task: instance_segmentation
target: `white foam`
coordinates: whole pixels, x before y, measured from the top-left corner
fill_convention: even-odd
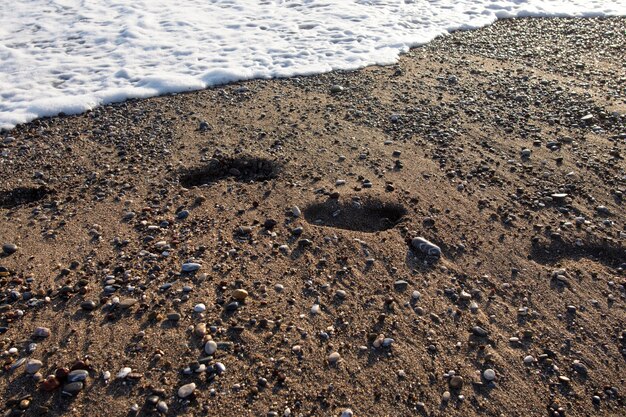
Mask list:
[[[126,99],[193,90],[239,80],[313,74],[338,69],[354,69],[373,64],[388,64],[396,61],[401,53],[451,30],[483,27],[497,19],[524,16],[603,16],[626,15],[626,0],[299,0],[11,0],[0,8],[0,127],[7,129],[36,118],[61,113],[76,114],[99,105]]]

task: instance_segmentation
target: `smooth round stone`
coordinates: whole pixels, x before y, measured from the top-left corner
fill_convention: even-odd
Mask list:
[[[87,379],[88,375],[88,371],[84,370],[74,370],[69,373],[67,378],[68,382],[73,382],[84,381]]]
[[[248,297],[248,293],[246,290],[242,289],[237,289],[233,291],[232,296],[234,299],[243,302]]]
[[[318,304],[314,304],[312,308],[311,309],[311,314],[318,314],[320,311],[320,306]]]
[[[83,382],[72,382],[65,385],[64,384],[63,391],[64,393],[68,393],[69,394],[74,395],[78,393],[82,390],[84,386]]]
[[[347,295],[346,291],[342,290],[337,290],[335,294],[335,295],[338,299],[342,299],[342,300],[346,298],[347,296]]]
[[[199,337],[203,337],[207,332],[207,327],[205,323],[200,323],[196,325],[194,330],[194,334]]]
[[[340,85],[332,85],[330,88],[330,92],[333,93],[338,93],[343,91],[344,89],[345,88]],[[348,416],[352,416],[352,413],[350,409],[350,415]],[[344,416],[342,412],[342,417],[348,417],[347,415],[345,416]]]
[[[10,243],[4,243],[2,247],[4,253],[8,255],[10,255],[18,251],[18,246],[14,244]]]
[[[449,386],[453,389],[458,389],[462,388],[464,382],[462,377],[457,375],[456,375],[451,378],[450,377]]]
[[[185,218],[189,217],[190,212],[187,210],[182,210],[177,214],[177,218],[180,220],[187,219]]]
[[[217,344],[215,341],[211,340],[209,340],[205,345],[204,349],[206,354],[211,355],[212,355],[216,352],[217,348]]]
[[[529,355],[524,358],[524,363],[527,364],[532,364],[534,361],[534,357],[530,355]]]
[[[491,381],[495,380],[496,374],[494,370],[492,369],[488,369],[483,372],[483,376],[487,381]]]
[[[206,311],[206,307],[205,304],[201,303],[200,303],[194,306],[194,312],[198,313],[202,313],[202,312]]]
[[[183,399],[188,397],[193,394],[196,388],[196,384],[194,383],[190,383],[184,385],[179,388],[177,393],[178,397],[182,398]]]
[[[235,301],[232,302],[226,305],[226,307],[225,307],[227,311],[234,311],[238,309],[239,307],[239,302]]]
[[[95,301],[91,300],[87,300],[87,301],[82,302],[80,306],[83,310],[89,311],[93,311],[96,307],[97,305]]]
[[[51,334],[51,332],[49,328],[43,327],[37,327],[33,333],[35,337],[39,337],[46,338],[50,336]]]
[[[43,366],[43,364],[40,360],[34,359],[29,359],[26,365],[26,372],[30,374],[34,374],[38,372]]]
[[[224,364],[220,362],[216,362],[214,366],[217,373],[219,375],[223,374],[226,370],[226,368]]]
[[[180,320],[181,319],[181,315],[178,313],[169,313],[167,316],[168,320],[176,322]]]
[[[163,401],[159,401],[156,407],[159,412],[163,414],[167,413],[168,411],[168,405]]]
[[[446,391],[443,393],[442,400],[445,402],[449,401],[451,397],[451,395],[449,391]]]
[[[341,414],[341,417],[353,417],[353,412],[350,408],[343,410]]]
[[[184,263],[182,266],[182,271],[185,272],[193,272],[199,270],[201,267],[202,266],[198,263]]]
[[[341,359],[341,355],[337,352],[332,352],[328,357],[328,361],[330,365],[338,363]]]

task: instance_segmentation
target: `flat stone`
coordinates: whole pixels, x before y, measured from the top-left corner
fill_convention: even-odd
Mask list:
[[[119,308],[123,309],[127,309],[137,303],[137,299],[127,298],[126,299],[122,299],[118,304]]]
[[[72,395],[76,395],[77,394],[82,390],[84,386],[83,382],[76,381],[78,382],[72,382],[65,385],[64,386],[62,391],[65,393]]]
[[[182,266],[182,271],[185,272],[193,272],[199,270],[201,267],[202,266],[198,263],[184,263]]]
[[[184,385],[179,388],[177,393],[178,397],[182,398],[183,399],[188,397],[192,395],[194,392],[196,388],[196,384],[194,383],[190,383]]]
[[[397,291],[401,292],[405,291],[408,287],[408,282],[403,280],[399,280],[394,282],[394,289]]]
[[[84,370],[74,370],[69,373],[67,378],[68,382],[70,382],[85,381],[88,377],[88,371]]]
[[[92,300],[88,300],[83,302],[82,302],[80,306],[83,310],[89,311],[93,311],[97,306],[96,302]]]
[[[51,332],[49,328],[43,327],[37,327],[34,332],[33,335],[36,337],[48,338],[51,334]]]

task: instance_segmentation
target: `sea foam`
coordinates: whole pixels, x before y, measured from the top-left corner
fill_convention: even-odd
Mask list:
[[[399,54],[453,30],[479,28],[501,18],[532,16],[607,16],[626,15],[626,0],[299,0],[32,0],[12,0],[0,10],[0,129],[9,129],[39,117],[83,112],[102,104],[177,92],[190,91],[239,80],[306,75],[340,69],[351,70],[374,64],[390,64],[398,59]]]

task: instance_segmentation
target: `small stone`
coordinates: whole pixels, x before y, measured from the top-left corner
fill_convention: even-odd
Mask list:
[[[436,245],[422,237],[416,237],[410,242],[414,248],[429,256],[441,257],[441,249]]]
[[[300,217],[302,213],[301,212],[300,208],[297,206],[293,206],[291,210],[292,215],[295,217]]]
[[[202,337],[206,335],[207,333],[207,327],[205,323],[200,323],[196,325],[194,329],[194,334],[199,337]]]
[[[117,377],[119,379],[123,379],[127,377],[132,371],[133,370],[129,367],[124,367],[118,372]]]
[[[122,299],[118,304],[118,307],[122,309],[127,309],[129,308],[137,303],[137,300],[132,298],[124,298],[126,299]]]
[[[205,345],[204,349],[205,353],[209,355],[213,355],[216,351],[218,347],[216,342],[212,340],[209,340]]]
[[[399,292],[401,292],[405,291],[408,287],[408,282],[403,280],[399,280],[394,282],[394,289]]]
[[[337,364],[341,359],[341,355],[337,352],[332,352],[328,357],[328,363],[332,365]]]
[[[30,374],[34,374],[36,373],[42,368],[43,364],[40,360],[34,359],[29,359],[27,363],[25,368],[26,372]]]
[[[228,311],[234,311],[238,309],[240,305],[239,306],[239,302],[235,301],[232,302],[226,305],[225,309]]]
[[[178,313],[170,313],[167,315],[167,319],[171,321],[176,322],[180,321],[181,317],[182,316]]]
[[[160,413],[165,414],[168,412],[168,405],[163,401],[159,401],[157,404],[156,408]]]
[[[83,388],[84,386],[83,382],[71,382],[63,386],[63,393],[71,395],[75,395],[79,393]]]
[[[488,335],[488,331],[483,328],[479,326],[475,326],[472,328],[472,332],[475,336],[480,337],[485,337]]]
[[[534,361],[535,360],[533,356],[529,355],[525,357],[523,361],[524,361],[524,363],[528,365],[533,363]]]
[[[80,306],[83,310],[89,311],[93,311],[97,306],[96,302],[92,300],[88,300],[83,302],[82,302]]]
[[[340,417],[353,417],[353,411],[349,408],[342,411]]]
[[[202,312],[206,311],[206,307],[205,304],[201,303],[194,305],[194,312],[198,313],[202,313]]]
[[[492,369],[486,369],[483,373],[483,377],[488,381],[492,381],[495,379],[496,375],[495,371]]]
[[[451,378],[450,377],[449,384],[450,388],[454,389],[458,389],[457,390],[462,388],[464,381],[462,377],[460,376],[456,375]]]
[[[335,297],[342,300],[346,298],[347,296],[347,294],[345,290],[337,290],[335,294]]]
[[[248,296],[248,292],[246,290],[242,289],[237,289],[233,291],[232,296],[234,299],[241,302],[245,301]]]
[[[182,266],[182,271],[185,272],[193,272],[198,270],[202,267],[201,266],[199,263],[195,263],[191,262],[189,263],[184,263]]]
[[[315,315],[319,313],[320,312],[320,308],[319,304],[314,304],[311,309],[311,314]]]
[[[442,396],[442,401],[447,402],[450,400],[451,396],[451,395],[449,391],[445,391]]]
[[[34,332],[33,335],[36,337],[46,338],[50,336],[51,334],[51,332],[49,328],[43,327],[37,327]]]
[[[68,374],[67,381],[71,383],[72,382],[85,381],[88,377],[88,371],[84,370],[76,370],[72,371]]]
[[[338,85],[332,85],[330,88],[330,92],[334,94],[342,92],[344,89],[342,86]]]
[[[2,247],[4,253],[8,255],[10,255],[18,251],[18,246],[12,243],[4,243]]]
[[[60,386],[60,382],[59,381],[54,375],[49,375],[46,379],[42,384],[42,389],[49,392],[55,390]]]
[[[190,383],[184,385],[179,388],[177,394],[180,398],[184,399],[188,397],[193,394],[196,388],[196,384],[194,383]]]

